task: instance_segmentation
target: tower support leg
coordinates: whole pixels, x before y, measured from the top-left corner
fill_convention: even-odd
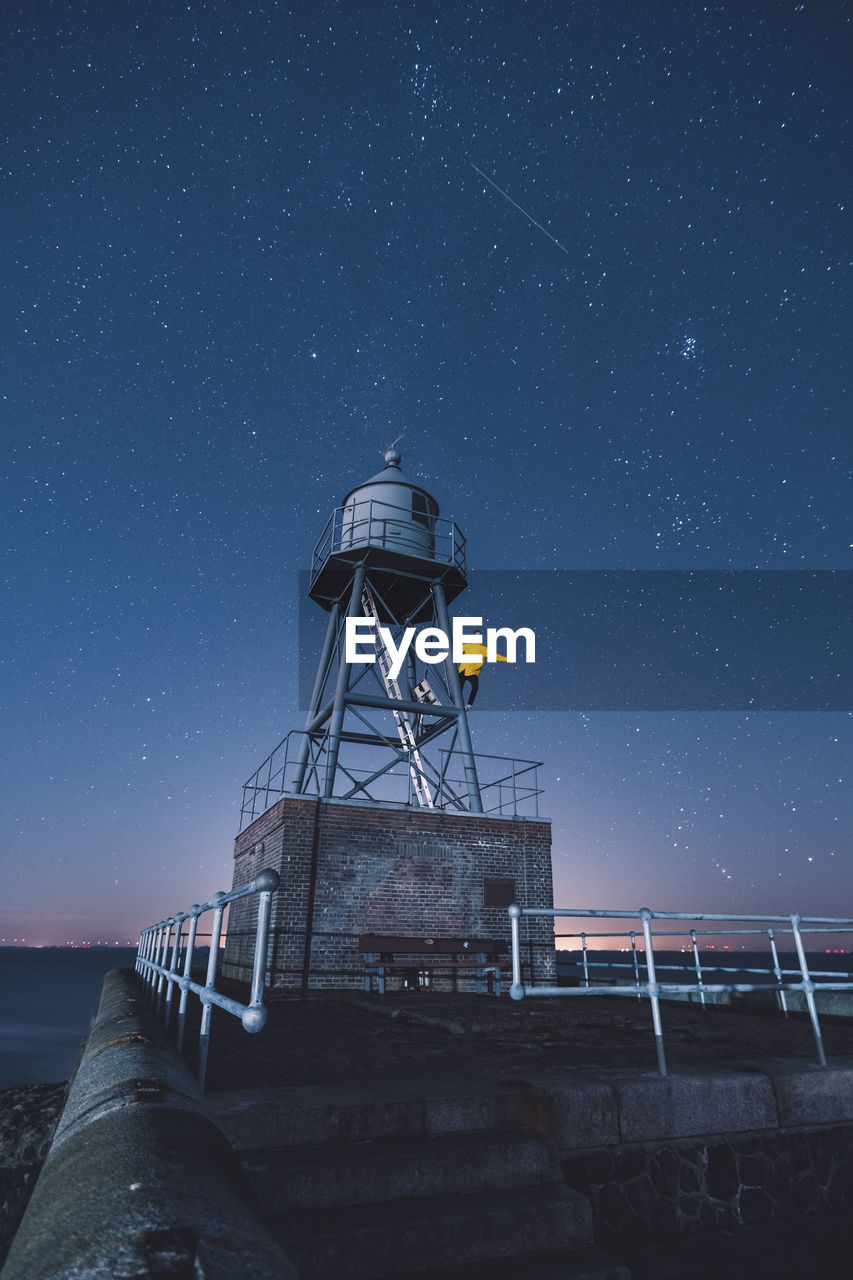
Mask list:
[[[326,680],[328,668],[334,648],[340,615],[340,603],[335,601],[330,613],[323,647],[305,725],[305,729],[298,753],[292,791],[298,795],[302,792],[310,747],[310,739],[308,735],[317,712],[319,703]]]
[[[345,659],[345,652],[340,652],[338,673],[329,729],[324,790],[324,798],[331,798],[334,790],[334,784],[341,739],[341,733],[345,710],[345,695],[348,689],[350,668]],[[360,616],[362,611],[362,597],[366,571],[364,565],[359,565],[354,572],[351,595],[348,604],[347,617]]]
[[[482,813],[483,807],[467,716],[462,697],[459,674],[451,653],[445,663],[448,687],[454,704],[459,710],[457,721],[459,749],[462,760],[471,812]],[[431,587],[438,624],[447,636],[451,637],[451,628],[443,585],[439,582],[434,582]]]

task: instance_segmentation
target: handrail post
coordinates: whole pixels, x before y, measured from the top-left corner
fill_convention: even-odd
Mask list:
[[[160,955],[158,963],[160,970],[158,977],[157,994],[157,1007],[158,1013],[163,1009],[164,991],[166,984],[165,971],[172,928],[174,924],[174,918],[170,917],[164,924],[164,930]]]
[[[166,921],[161,923],[158,929],[154,961],[154,969],[152,975],[152,1001],[158,1011],[160,1006],[160,998],[162,993],[163,981],[160,971],[165,950],[167,935]]]
[[[256,879],[255,884],[259,893],[258,912],[249,1006],[242,1016],[242,1025],[249,1032],[259,1032],[266,1023],[267,1011],[262,1004],[266,974],[272,894],[278,886],[280,878],[274,870],[266,869]]]
[[[156,926],[150,926],[147,931],[148,935],[148,939],[146,945],[143,980],[146,990],[146,994],[150,995],[151,971],[150,965],[153,948],[154,937]]]
[[[519,923],[522,910],[520,906],[514,903],[507,907],[511,928],[512,962],[512,982],[510,988],[510,995],[513,1000],[522,1000],[525,993],[521,978]]]
[[[584,977],[584,986],[588,988],[590,986],[588,965],[587,944],[587,937],[586,933],[581,931],[582,949],[582,961]]]
[[[790,918],[802,976],[802,986],[805,996],[812,1027],[819,1062],[822,1067],[827,1067],[827,1063],[814,995],[815,985],[810,977],[805,953],[799,928],[801,917],[795,913]]]
[[[149,993],[152,1004],[156,1004],[158,991],[159,975],[157,970],[162,950],[163,937],[165,928],[165,922],[161,922],[154,928],[156,929],[152,957],[152,967],[150,977],[150,989]]]
[[[697,941],[696,929],[691,929],[692,948],[701,1003],[703,1010],[706,1008],[706,997],[704,988],[703,977]]]
[[[773,965],[773,970],[780,988],[783,983],[783,976],[776,947],[774,931],[771,927],[767,932],[770,943]],[[788,1014],[788,1009],[786,996],[786,992],[780,989],[778,993],[779,1005],[784,1016],[787,1020]]]
[[[203,1002],[202,1015],[199,1034],[198,1077],[199,1085],[203,1089],[205,1080],[209,1047],[212,1011],[212,1004],[208,996],[214,989],[218,964],[220,941],[226,894],[221,891],[213,896],[214,914],[211,929],[210,948],[204,994],[201,998]]]
[[[630,934],[632,953],[633,966],[635,979],[635,985],[637,989],[637,995],[638,1001],[642,1001],[642,993],[640,989],[640,983],[639,966],[636,943],[636,932],[631,929]]]
[[[182,1052],[188,998],[194,949],[200,911],[199,904],[194,904],[189,910],[190,924],[188,932],[183,974],[183,979],[180,983],[181,994],[179,1004],[177,1023],[177,1036],[176,1043],[178,1051]]]
[[[156,967],[160,951],[160,947],[163,929],[163,923],[159,922],[152,930],[151,949],[149,961],[148,984],[149,991],[148,992],[150,1000],[154,1001],[157,978]]]
[[[147,993],[150,999],[153,976],[152,964],[155,951],[155,940],[158,935],[158,926],[151,926],[148,930],[148,937],[146,945],[146,950],[144,972],[144,981]]]
[[[165,1002],[164,1024],[167,1030],[170,1024],[174,985],[176,979],[183,922],[186,917],[182,914],[176,914],[175,919],[175,933],[167,983]]]
[[[646,965],[648,974],[648,989],[652,1007],[653,1022],[659,1074],[662,1076],[668,1076],[664,1048],[660,1012],[659,987],[656,978],[650,922],[653,913],[647,908],[643,908],[640,912],[644,936]]]

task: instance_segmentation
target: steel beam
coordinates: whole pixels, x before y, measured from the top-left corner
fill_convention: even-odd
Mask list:
[[[445,662],[447,685],[458,713],[457,723],[460,747],[471,812],[482,813],[483,807],[467,716],[462,698],[459,674],[451,653]],[[449,638],[451,634],[451,626],[447,608],[446,599],[442,583],[436,582],[431,586],[439,626]]]

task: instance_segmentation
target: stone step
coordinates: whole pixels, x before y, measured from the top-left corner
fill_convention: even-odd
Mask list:
[[[270,1214],[301,1209],[316,1209],[377,1203],[509,1187],[530,1186],[559,1178],[559,1164],[539,1138],[519,1132],[482,1131],[438,1136],[398,1138],[359,1143],[329,1144],[242,1153],[242,1164],[265,1211]]]
[[[558,1182],[538,1186],[477,1192],[314,1212],[300,1211],[271,1220],[272,1229],[296,1267],[301,1280],[377,1280],[404,1275],[420,1264],[423,1273],[430,1276],[444,1268],[589,1246],[592,1242],[591,1210],[587,1199]]]
[[[631,1280],[629,1269],[623,1263],[595,1247],[587,1247],[544,1254],[540,1253],[445,1268],[436,1270],[431,1267],[397,1276],[395,1280],[483,1280]]]
[[[469,1079],[435,1081],[414,1079],[404,1083],[383,1081],[374,1087],[324,1086],[301,1086],[225,1091],[209,1094],[207,1100],[214,1119],[237,1151],[317,1144],[367,1141],[377,1138],[400,1137],[490,1129],[525,1129],[544,1133],[550,1116],[548,1095],[540,1088]]]

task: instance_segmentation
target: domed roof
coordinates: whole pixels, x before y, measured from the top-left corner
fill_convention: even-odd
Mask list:
[[[406,475],[400,468],[401,455],[394,447],[385,452],[385,468],[360,484],[355,486],[347,492],[342,500],[342,506],[357,490],[376,484],[397,484],[418,491],[426,496],[434,510],[434,514],[438,514],[438,504],[436,500],[422,484]]]

